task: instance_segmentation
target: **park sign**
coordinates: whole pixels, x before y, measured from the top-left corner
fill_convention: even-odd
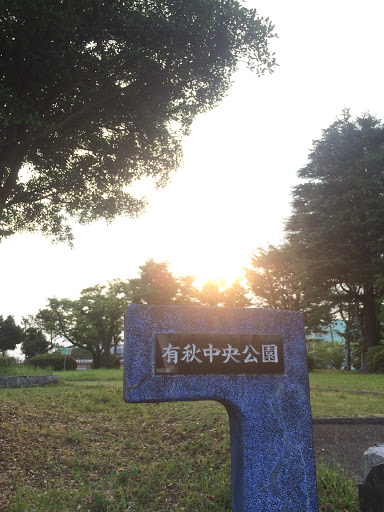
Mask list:
[[[304,330],[301,313],[297,312],[249,308],[228,308],[189,306],[165,306],[133,305],[128,308],[125,329],[124,399],[129,403],[180,401],[216,400],[223,404],[229,414],[231,453],[232,494],[232,512],[318,512],[317,495]]]
[[[222,375],[243,374],[284,373],[284,355],[281,336],[271,336],[228,334],[195,334],[157,333],[155,340],[155,374],[182,374],[186,375],[201,374],[218,374]]]

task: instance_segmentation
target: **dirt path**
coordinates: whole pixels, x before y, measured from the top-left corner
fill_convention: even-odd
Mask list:
[[[320,451],[326,462],[336,458],[344,468],[348,470],[350,476],[358,482],[361,478],[361,473],[362,457],[365,450],[376,444],[384,444],[384,422],[381,424],[365,424],[361,423],[353,424],[313,424],[313,431],[315,451],[318,446]]]

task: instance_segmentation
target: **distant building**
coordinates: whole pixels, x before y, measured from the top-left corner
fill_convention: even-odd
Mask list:
[[[90,369],[93,361],[92,359],[76,359],[77,365],[77,370],[85,370]],[[121,367],[123,366],[124,358],[124,344],[118,344],[117,347],[116,354],[119,358]],[[111,349],[111,354],[115,354],[113,346]]]
[[[93,360],[91,359],[86,359],[88,360],[82,359],[76,359],[77,365],[77,370],[86,370],[90,368],[92,364]]]
[[[320,327],[315,331],[306,336],[308,341],[325,341],[339,343],[344,343],[344,338],[342,335],[345,331],[346,326],[344,321],[340,320],[335,321],[326,326]]]

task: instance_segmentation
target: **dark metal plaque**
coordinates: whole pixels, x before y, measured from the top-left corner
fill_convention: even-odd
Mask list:
[[[171,374],[193,375],[200,374],[218,374],[222,375],[245,374],[284,374],[284,354],[282,337],[278,335],[221,334],[191,334],[157,333],[155,344],[155,371],[156,375]]]

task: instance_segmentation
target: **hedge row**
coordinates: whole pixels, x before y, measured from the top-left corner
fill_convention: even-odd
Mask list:
[[[366,358],[368,367],[371,372],[380,373],[384,373],[384,345],[380,345],[378,346],[372,347],[368,349]]]
[[[28,364],[32,366],[43,368],[51,367],[53,371],[59,371],[64,369],[64,361],[66,356],[66,361],[65,366],[66,370],[75,370],[77,366],[76,362],[71,356],[67,356],[60,354],[48,354],[50,353],[31,357],[33,358],[28,359]]]

